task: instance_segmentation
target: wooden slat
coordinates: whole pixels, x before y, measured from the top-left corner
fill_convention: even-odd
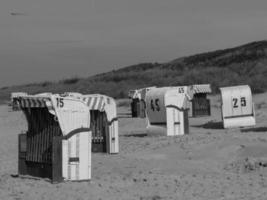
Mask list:
[[[43,125],[42,127],[43,123],[42,117],[41,114],[43,114],[39,112],[38,115],[39,123],[39,127],[40,131],[36,134],[38,134],[38,137],[37,144],[38,142],[37,149],[38,147],[37,152],[37,160],[38,162],[42,162],[42,151],[41,147],[42,141],[42,137],[41,137],[43,133],[42,128],[43,130]]]
[[[188,110],[186,110],[183,112],[184,116],[184,130],[185,134],[189,134],[189,121],[188,114]]]
[[[24,154],[20,154],[21,156],[25,155],[25,161],[19,159],[19,168],[23,163],[25,164],[24,168],[25,168],[24,172],[30,175],[42,177],[47,177],[52,178],[52,171],[53,173],[52,164],[52,160],[53,136],[59,135],[62,136],[62,132],[61,131],[58,123],[54,121],[53,116],[49,113],[47,108],[22,108],[23,112],[24,112],[28,122],[28,131],[26,135],[27,146],[26,147],[26,151]],[[56,161],[54,158],[54,162],[60,162]]]
[[[108,120],[106,115],[104,115],[104,124],[105,122],[104,128],[105,144],[106,152],[109,153],[110,153],[110,146],[111,144],[109,143],[110,139],[109,129]]]
[[[48,150],[50,142],[51,142],[51,135],[53,131],[52,123],[52,119],[50,117],[50,120],[48,124],[47,125],[48,129],[46,129],[45,134],[44,149],[44,158],[45,162],[49,163],[50,158]]]
[[[50,138],[50,134],[52,131],[52,125],[51,127],[52,122],[51,117],[47,116],[47,117],[49,120],[46,124],[46,129],[44,133],[44,151],[43,149],[44,155],[43,154],[44,158],[44,161],[47,163],[49,163],[49,152],[47,152],[48,146],[49,146]]]
[[[34,134],[33,137],[33,161],[36,162],[37,162],[37,158],[38,154],[37,156],[38,140],[37,142],[38,138],[39,128],[38,111],[37,113],[35,109],[34,111],[33,117],[35,120],[36,128],[33,133]]]
[[[192,103],[193,115],[194,117],[201,116],[205,116],[210,115],[210,103],[209,99],[206,99],[201,97],[200,99],[200,97],[198,98],[193,99]]]
[[[29,150],[28,153],[27,151],[28,155],[27,161],[32,161],[32,151],[33,147],[32,149],[33,144],[31,131],[33,130],[30,130],[29,133],[30,133],[29,138],[29,144],[28,142],[29,146]]]
[[[38,121],[37,116],[38,116],[36,112],[37,111],[33,109],[33,113],[32,116],[34,120],[35,126],[35,128],[33,132],[33,161],[36,162],[37,160],[37,155],[36,151],[37,141],[36,142],[38,131],[37,133],[38,129]]]
[[[54,183],[61,182],[63,180],[62,173],[62,141],[62,137],[58,136],[54,136],[53,138],[52,145],[52,182]]]
[[[99,144],[103,143],[102,142],[101,137],[102,137],[101,126],[101,115],[102,114],[98,113],[98,132]]]
[[[104,142],[103,137],[103,133],[102,128],[104,124],[103,123],[103,113],[99,113],[99,127],[100,139],[100,143],[103,143]]]
[[[18,137],[18,173],[23,175],[27,174],[27,168],[26,164],[25,160],[26,162],[26,158],[27,142],[26,144],[27,140],[26,134],[19,134]]]
[[[40,153],[41,155],[43,151],[44,153],[44,141],[43,143],[45,136],[44,138],[45,131],[45,129],[40,135]],[[44,159],[42,156],[40,162],[44,161]]]
[[[28,159],[29,161],[33,161],[33,132],[35,129],[35,124],[33,120],[31,109],[29,109],[29,114],[31,122],[32,122],[31,125],[32,126],[29,132],[30,133],[29,138],[30,136],[29,146],[30,144],[30,151],[27,153],[29,153],[29,157]]]
[[[101,152],[106,151],[106,135],[105,126],[107,125],[107,121],[105,117],[106,116],[105,112],[95,111],[97,110],[93,110],[89,113],[91,113],[91,118],[92,136],[92,148],[93,152]]]

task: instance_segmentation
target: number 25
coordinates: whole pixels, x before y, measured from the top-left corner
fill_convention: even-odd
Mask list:
[[[246,107],[246,98],[245,97],[241,97],[240,99],[241,105],[241,107]],[[238,98],[234,98],[232,99],[233,101],[233,108],[238,108]]]
[[[246,98],[245,97],[241,97],[241,106],[244,107],[246,106]]]

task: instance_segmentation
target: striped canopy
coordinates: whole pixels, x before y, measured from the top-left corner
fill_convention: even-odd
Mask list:
[[[103,110],[104,112],[105,105],[107,101],[108,103],[108,97],[101,95],[89,95],[81,99],[86,103],[86,104],[89,108],[91,110],[98,110],[102,112]]]
[[[13,98],[13,101],[18,103],[16,104],[18,104],[20,108],[31,108],[50,107],[51,103],[49,105],[49,102],[51,102],[50,96],[20,96],[22,97]],[[98,110],[102,112],[104,111],[105,107],[105,105],[110,103],[110,100],[108,96],[102,95],[97,94],[95,95],[85,95],[78,97],[62,97],[65,98],[71,98],[78,99],[82,101],[87,105],[90,110]]]
[[[193,90],[194,94],[201,93],[210,93],[212,92],[210,84],[201,84],[197,85],[193,85]]]
[[[132,99],[141,99],[141,89],[137,89],[135,90],[130,90],[128,94],[128,97]]]
[[[131,90],[128,92],[128,96],[129,98],[133,98],[136,92],[136,90]]]
[[[15,98],[15,101],[18,102],[19,106],[22,108],[27,108],[29,107],[34,108],[43,107],[47,107],[46,105],[46,101],[50,101],[49,98],[39,97],[18,97],[20,98]]]
[[[128,97],[132,99],[137,99],[142,100],[140,99],[144,100],[145,98],[146,92],[154,88],[156,88],[156,86],[150,86],[152,87],[148,87],[132,90],[131,89],[128,93]]]

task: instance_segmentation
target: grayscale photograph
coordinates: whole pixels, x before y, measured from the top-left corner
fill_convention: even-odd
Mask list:
[[[82,0],[0,0],[0,200],[240,200],[263,200],[267,198],[267,79],[267,0],[259,0]]]

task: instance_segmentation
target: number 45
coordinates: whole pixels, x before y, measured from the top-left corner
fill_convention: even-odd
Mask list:
[[[151,110],[156,111],[154,110],[159,111],[160,111],[159,100],[160,99],[156,99],[154,100],[152,99],[150,103]],[[155,104],[154,106],[154,102],[155,100]]]

